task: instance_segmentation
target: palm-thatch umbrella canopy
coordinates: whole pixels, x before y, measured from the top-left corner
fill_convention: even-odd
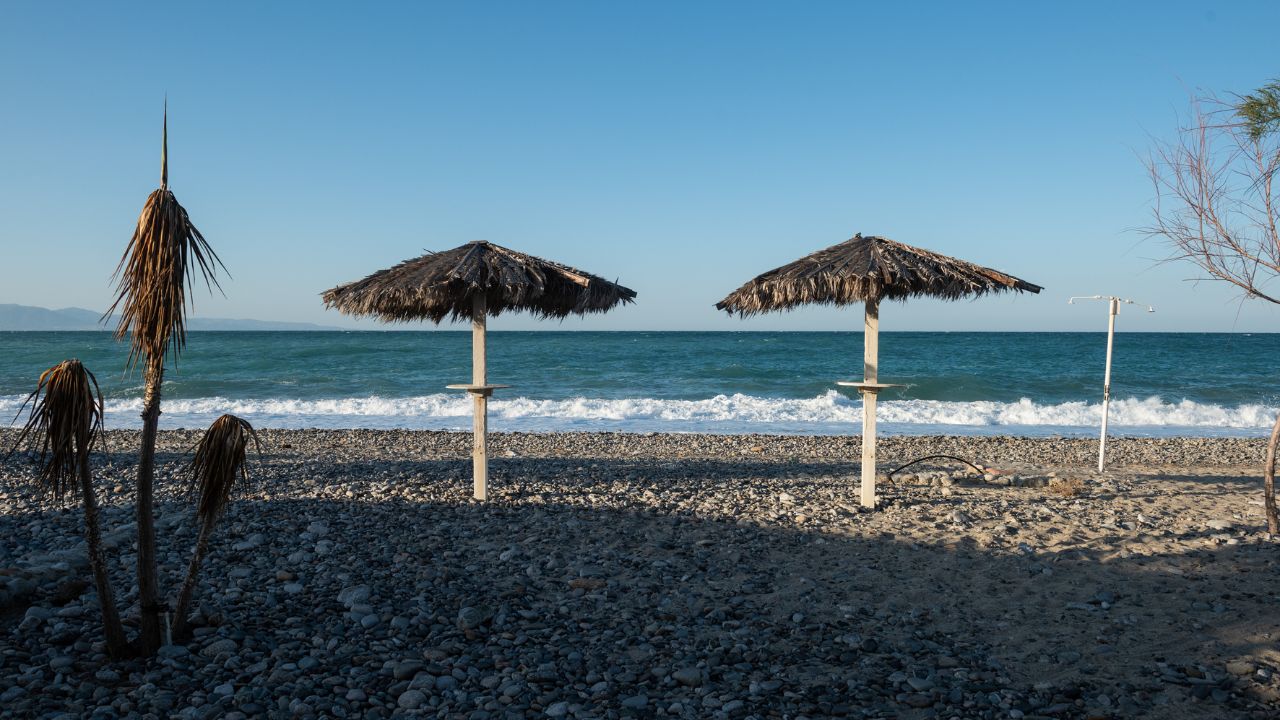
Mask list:
[[[636,292],[592,274],[483,241],[475,241],[459,247],[409,260],[360,280],[325,291],[322,295],[325,305],[352,316],[372,316],[389,323],[428,320],[438,324],[447,317],[453,322],[471,320],[473,333],[473,376],[471,384],[447,386],[468,391],[474,399],[474,437],[473,458],[475,498],[483,500],[487,497],[487,399],[495,389],[509,386],[487,384],[485,336],[487,316],[526,310],[541,318],[557,318],[607,311],[620,304],[634,302]]]
[[[825,304],[843,306],[859,302],[865,303],[864,340],[864,377],[862,381],[841,381],[837,384],[857,388],[864,399],[861,498],[863,506],[875,507],[875,408],[877,392],[891,386],[878,382],[878,310],[881,299],[900,300],[918,296],[938,297],[950,300],[1005,291],[1037,293],[1043,288],[1005,273],[884,238],[860,235],[755,277],[716,304],[718,309],[744,317],[765,312],[789,310],[804,304]]]

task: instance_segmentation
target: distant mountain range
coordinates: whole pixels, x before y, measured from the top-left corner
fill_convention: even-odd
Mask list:
[[[65,331],[114,330],[117,318],[113,316],[101,322],[101,313],[79,308],[52,309],[14,304],[0,304],[0,331]],[[345,328],[297,322],[279,322],[244,319],[188,318],[187,325],[188,331],[337,331]]]

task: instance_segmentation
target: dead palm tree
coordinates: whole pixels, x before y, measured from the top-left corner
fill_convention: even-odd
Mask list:
[[[260,448],[256,433],[248,422],[229,414],[224,414],[211,425],[197,446],[191,466],[193,490],[198,496],[196,515],[200,522],[198,538],[185,581],[179,594],[175,609],[173,632],[174,637],[182,637],[186,629],[188,611],[202,560],[207,551],[209,539],[216,523],[229,501],[237,477],[247,482],[248,478],[245,466],[247,443],[252,437],[256,448]]]
[[[185,318],[188,289],[194,289],[196,269],[210,290],[218,285],[214,272],[217,267],[225,268],[168,188],[167,157],[167,108],[163,132],[161,186],[148,196],[133,235],[113,278],[118,280],[118,295],[107,316],[120,309],[116,338],[130,337],[129,367],[143,361],[145,387],[142,414],[143,425],[137,477],[138,574],[141,644],[143,655],[152,655],[161,644],[161,611],[157,578],[153,502],[154,459],[165,358],[170,349],[176,358],[185,345]]]
[[[14,445],[14,450],[25,442],[39,458],[38,485],[60,503],[78,483],[83,507],[88,555],[101,609],[107,652],[115,658],[126,654],[128,644],[115,603],[101,544],[98,508],[90,470],[90,452],[103,435],[103,398],[94,375],[77,360],[66,360],[45,371],[40,378],[36,389],[27,398],[22,409],[30,405],[31,412]]]

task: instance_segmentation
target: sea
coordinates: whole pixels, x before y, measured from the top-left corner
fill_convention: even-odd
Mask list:
[[[849,434],[861,431],[861,399],[835,382],[862,377],[862,335],[848,332],[493,332],[488,334],[488,381],[508,385],[490,400],[489,429],[496,431],[595,431],[745,434]],[[472,405],[464,393],[444,386],[471,381],[471,337],[468,331],[400,332],[193,332],[177,362],[171,361],[163,384],[161,428],[203,428],[222,413],[234,413],[259,427],[469,430]],[[877,429],[883,434],[1094,436],[1100,423],[1106,344],[1105,333],[1003,333],[885,332],[880,335],[880,381],[902,385],[880,395]],[[1280,334],[1120,333],[1115,338],[1109,429],[1117,436],[1264,436],[1280,408]],[[107,428],[137,428],[140,423],[142,371],[126,367],[127,347],[105,332],[0,332],[0,426],[22,422],[22,404],[44,369],[66,358],[79,358],[96,376],[104,393]]]

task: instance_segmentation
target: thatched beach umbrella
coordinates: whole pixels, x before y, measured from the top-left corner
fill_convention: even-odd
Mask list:
[[[479,240],[448,251],[427,254],[373,274],[364,279],[330,289],[321,295],[326,305],[349,315],[375,317],[386,322],[403,322],[426,319],[438,324],[447,317],[453,322],[470,320],[473,333],[473,375],[471,384],[448,385],[472,394],[474,414],[473,437],[474,495],[482,501],[487,498],[487,400],[494,390],[510,386],[487,383],[485,337],[487,316],[524,310],[544,319],[608,311],[619,304],[632,302],[637,294],[630,289],[585,272]]]
[[[838,385],[857,388],[863,398],[863,430],[861,484],[861,503],[867,507],[875,507],[876,450],[875,445],[876,396],[883,389],[894,386],[878,382],[878,316],[881,299],[900,300],[917,296],[939,297],[950,300],[1008,290],[1037,293],[1043,288],[1004,273],[883,238],[858,236],[757,276],[716,304],[717,308],[743,317],[765,312],[789,310],[804,304],[825,304],[843,306],[859,302],[865,303],[864,338],[864,377],[862,381],[837,381]]]

